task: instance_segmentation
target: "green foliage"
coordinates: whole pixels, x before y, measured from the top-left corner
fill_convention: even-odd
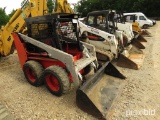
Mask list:
[[[9,18],[5,11],[6,7],[2,8],[0,8],[0,26],[4,25],[8,22]]]
[[[9,19],[13,16],[16,11],[16,10],[13,9],[9,15],[8,14]]]
[[[135,12],[142,12],[148,16],[149,17],[158,17],[160,16],[159,12],[160,14],[160,9],[157,8],[160,8],[160,0],[80,0],[78,3],[77,10],[82,16],[86,16],[88,12],[94,11],[97,10],[102,10],[113,9],[118,11]]]
[[[8,22],[15,12],[17,10],[12,10],[10,14],[7,15],[5,11],[6,7],[2,8],[0,8],[0,29],[3,24],[5,26],[7,22]]]
[[[47,0],[47,5],[49,13],[53,13],[52,12],[54,8],[53,4],[54,6],[53,1],[54,0]]]

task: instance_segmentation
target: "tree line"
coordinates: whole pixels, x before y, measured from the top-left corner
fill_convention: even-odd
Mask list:
[[[13,9],[10,14],[7,15],[5,11],[6,7],[2,8],[0,8],[0,26],[5,25],[10,19],[15,12],[15,10]]]
[[[77,5],[77,10],[83,17],[87,15],[87,13],[92,11],[99,10],[103,10],[112,9],[117,11],[132,12],[143,12],[146,16],[151,17],[160,17],[160,0],[80,0]]]
[[[151,17],[160,17],[160,0],[80,0],[77,5],[78,6],[75,6],[78,13],[79,13],[83,16],[82,17],[86,16],[88,12],[94,11],[97,10],[103,10],[112,9],[117,11],[132,12],[143,12],[146,16]],[[5,11],[6,7],[2,8],[0,8],[0,26],[5,25],[9,20],[15,12],[17,10],[12,10],[10,14],[7,15]],[[54,8],[55,0],[47,0],[47,4],[49,12],[50,14]]]

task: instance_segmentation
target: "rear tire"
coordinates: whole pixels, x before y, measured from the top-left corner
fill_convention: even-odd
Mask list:
[[[47,68],[46,68],[42,76],[42,79],[45,81],[47,89],[54,95],[59,96],[61,96],[63,94],[68,93],[70,86],[70,80],[66,71],[62,67],[56,66],[51,66]]]
[[[43,82],[40,78],[41,74],[42,76],[43,69],[42,65],[36,61],[31,60],[29,61],[28,61],[24,64],[23,69],[24,74],[27,80],[31,85],[35,86],[39,86],[43,84]]]

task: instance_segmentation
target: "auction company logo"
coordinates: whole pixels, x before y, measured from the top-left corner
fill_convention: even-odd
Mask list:
[[[155,112],[155,108],[154,110],[148,109],[149,110],[144,109],[142,110],[127,110],[126,113],[126,117],[129,117],[134,116],[132,117],[143,116],[141,115],[146,116],[154,116],[156,111]]]

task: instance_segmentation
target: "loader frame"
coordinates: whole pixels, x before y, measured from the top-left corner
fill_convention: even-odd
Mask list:
[[[21,66],[23,69],[23,67],[26,62],[27,61],[31,59],[36,60],[43,64],[44,68],[45,68],[53,64],[58,65],[64,68],[66,68],[72,77],[71,83],[72,82],[73,82],[76,89],[80,86],[79,71],[81,67],[83,69],[80,65],[78,70],[76,67],[75,62],[79,59],[84,56],[86,51],[82,50],[84,47],[89,50],[91,54],[92,53],[94,63],[95,61],[96,65],[98,65],[96,57],[96,54],[94,46],[87,43],[85,43],[81,41],[79,41],[78,36],[76,41],[72,41],[72,39],[68,38],[61,38],[66,40],[64,41],[60,41],[57,31],[56,27],[55,27],[58,21],[65,22],[72,22],[73,19],[75,14],[60,14],[56,13],[56,14],[49,15],[37,17],[29,18],[25,19],[28,29],[28,36],[24,35],[20,33],[16,34],[14,33],[13,35],[15,39],[15,42],[17,50],[20,51],[19,54]],[[43,26],[45,30],[45,23],[49,23],[49,21],[52,21],[53,27],[51,31],[50,31],[54,36],[53,35],[56,44],[55,47],[57,48],[52,47],[52,44],[46,45],[48,44],[44,44],[42,38],[44,39],[46,37],[50,37],[48,33],[47,36],[44,36],[46,33],[39,35],[41,29],[43,33]],[[70,50],[69,46],[66,46],[67,52],[63,52],[63,48],[62,47],[61,42],[64,42],[64,44],[73,44],[74,46],[78,46],[78,48],[73,47],[74,50]],[[26,46],[30,46],[29,50],[35,49],[35,51],[33,52],[26,51]],[[39,31],[33,29],[37,26],[35,25],[39,25]],[[90,64],[90,62],[87,62],[82,65],[86,66]],[[37,32],[38,36],[35,36]],[[33,38],[37,38],[39,40],[37,40]],[[58,18],[60,16],[63,18]],[[24,45],[27,43],[29,45]],[[48,24],[48,28],[50,24]],[[53,34],[56,33],[57,33],[57,34]],[[21,39],[18,38],[20,37]]]

